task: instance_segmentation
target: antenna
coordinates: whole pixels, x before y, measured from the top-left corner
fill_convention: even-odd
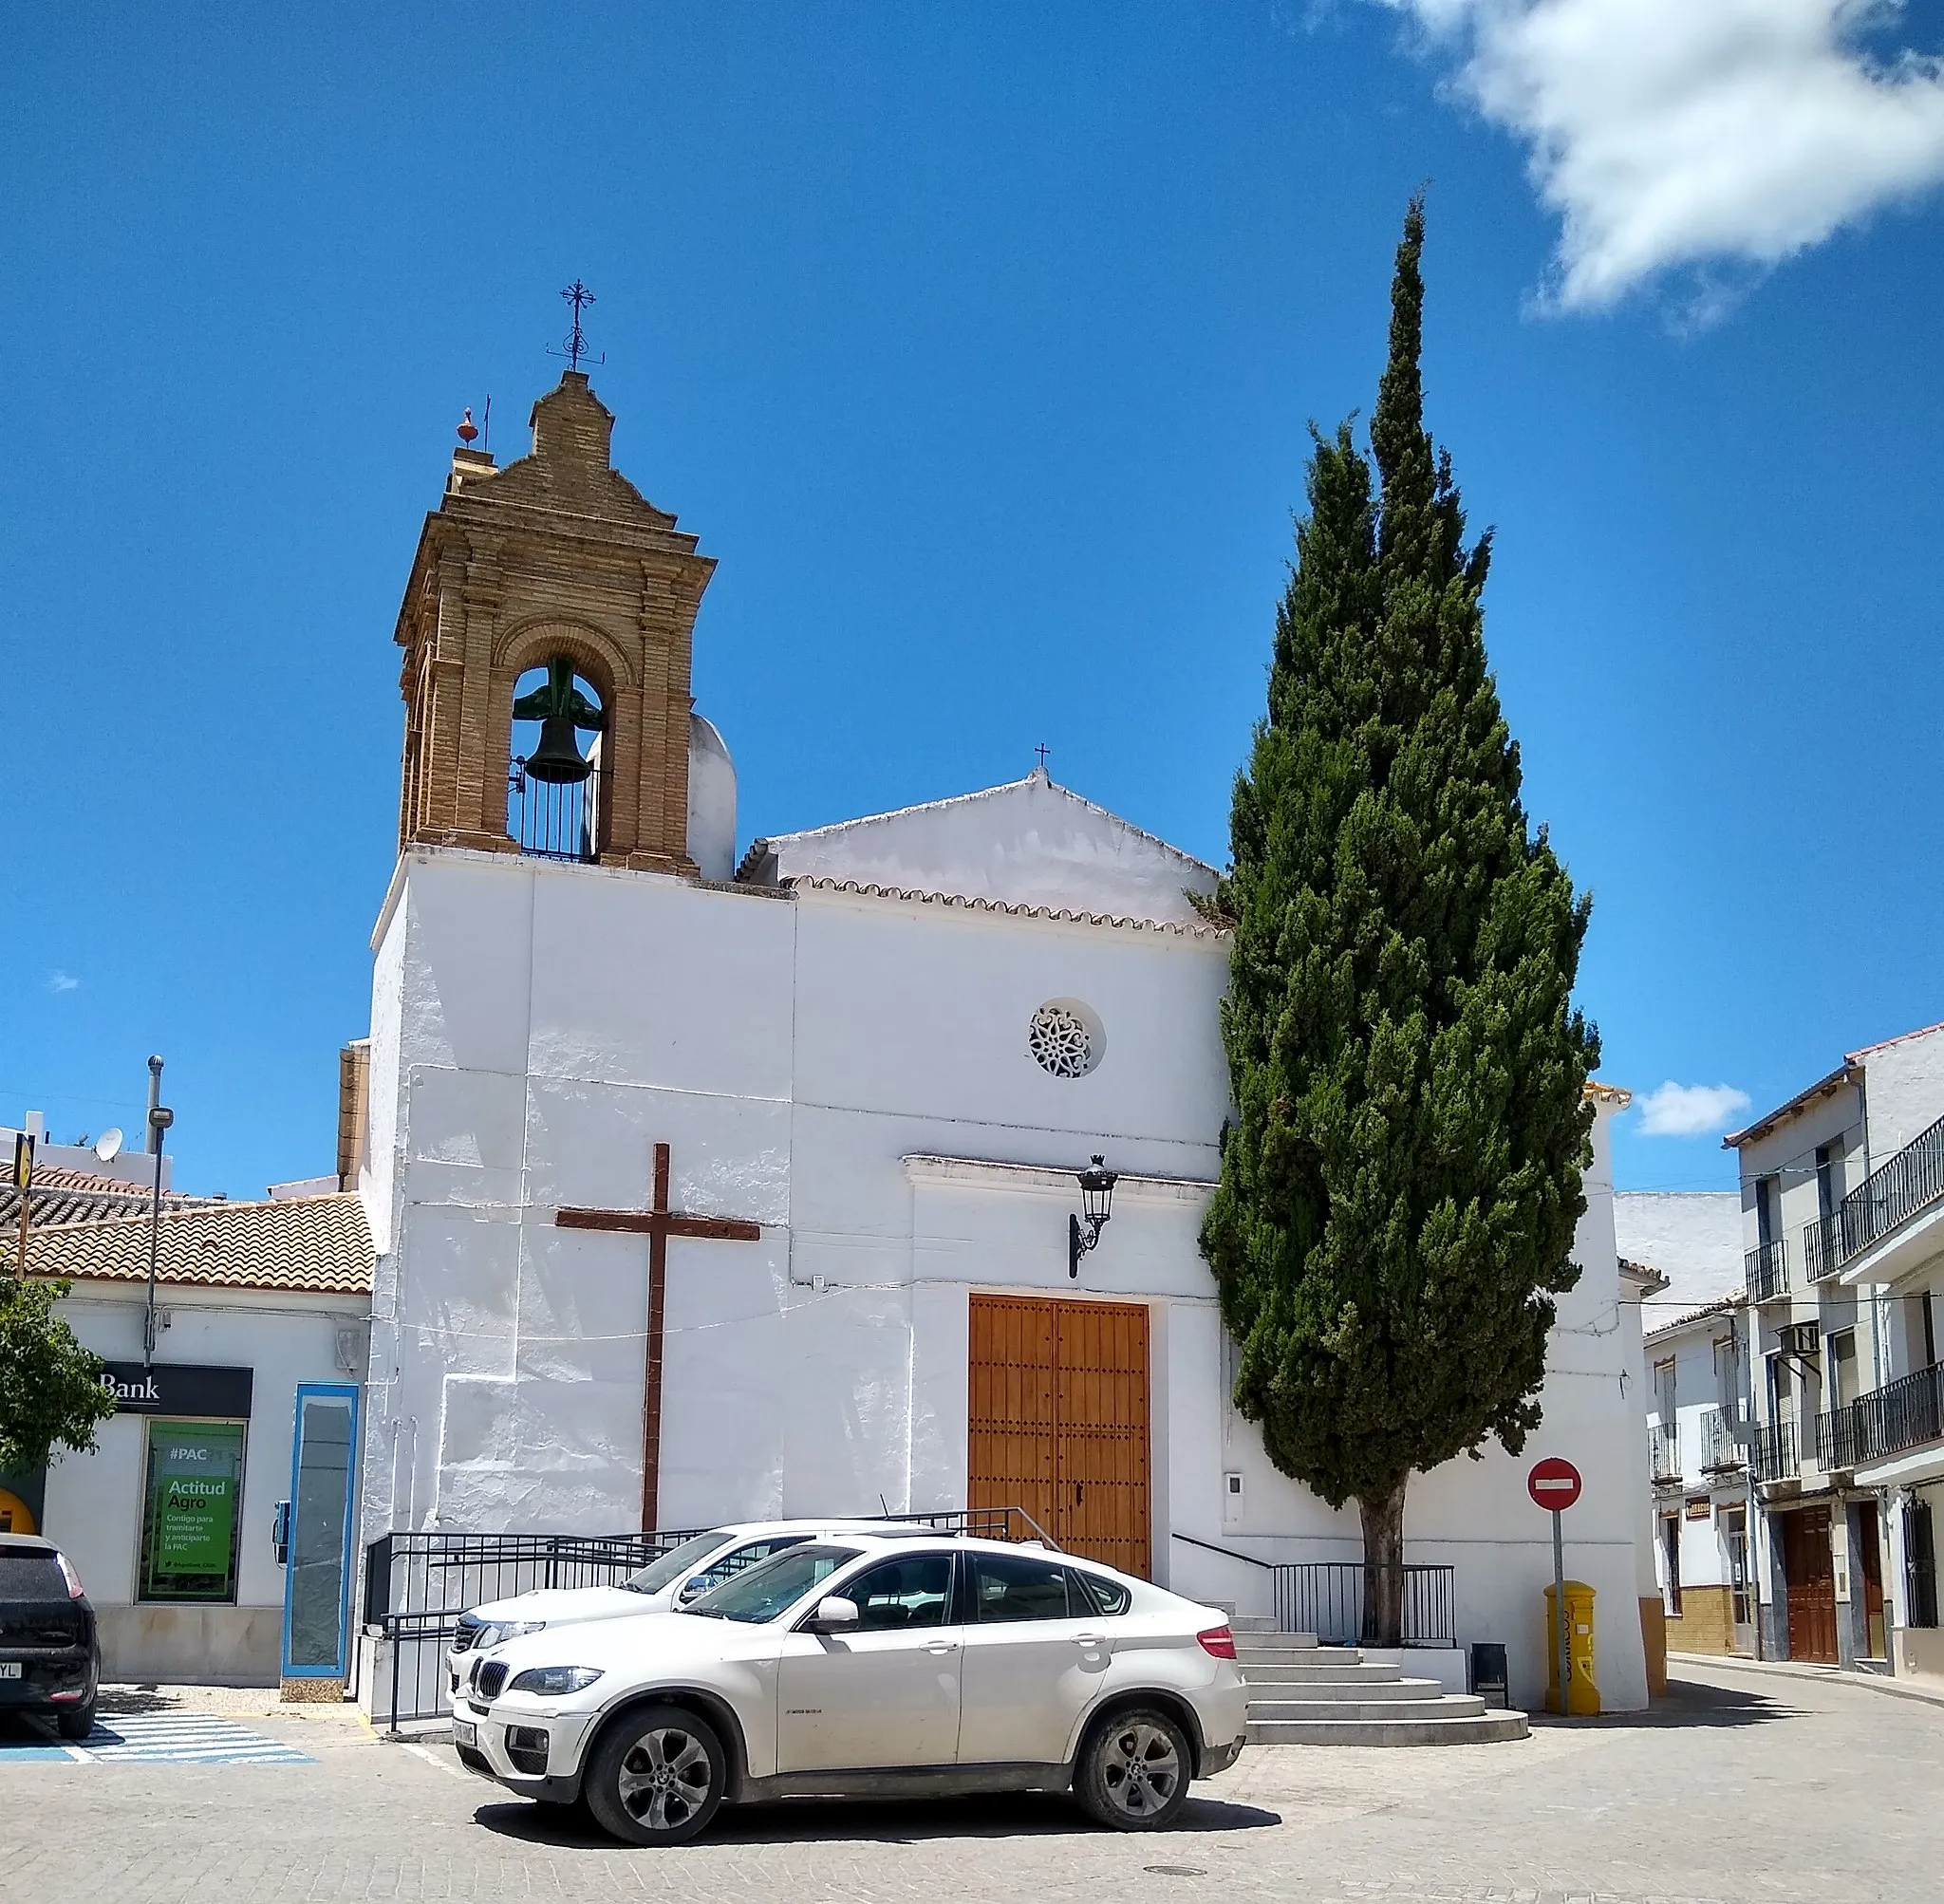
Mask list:
[[[571,305],[573,313],[570,330],[564,340],[567,347],[564,351],[550,349],[549,354],[567,357],[570,370],[578,370],[583,357],[588,355],[588,347],[582,327],[581,315],[583,308],[597,300],[581,280],[577,277],[573,284],[560,292],[561,297]],[[605,364],[605,352],[598,358],[589,358],[589,362],[597,365]]]
[[[120,1153],[124,1140],[124,1134],[119,1127],[110,1127],[102,1133],[93,1146],[94,1153],[102,1163],[110,1163]]]
[[[491,396],[489,392],[486,397],[481,422],[482,432],[481,448],[482,454],[490,454],[490,438]]]

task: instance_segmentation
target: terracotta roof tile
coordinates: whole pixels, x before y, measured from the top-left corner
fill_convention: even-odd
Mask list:
[[[361,1201],[355,1193],[261,1203],[221,1203],[163,1211],[159,1226],[158,1279],[159,1284],[279,1290],[337,1295],[369,1294],[375,1255]],[[49,1226],[30,1234],[27,1265],[32,1276],[140,1283],[147,1279],[149,1221],[145,1214]],[[0,1239],[9,1273],[15,1245],[11,1234]]]
[[[152,1190],[126,1180],[90,1171],[57,1166],[36,1167],[30,1191],[30,1223],[37,1226],[149,1212]],[[0,1185],[0,1228],[10,1233],[18,1222],[20,1195],[10,1180]],[[164,1190],[161,1200],[164,1210],[206,1205],[222,1200],[193,1197]]]

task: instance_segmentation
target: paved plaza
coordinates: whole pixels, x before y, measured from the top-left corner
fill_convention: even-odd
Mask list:
[[[447,1746],[383,1744],[349,1714],[230,1702],[230,1718],[305,1755],[307,1764],[50,1760],[23,1727],[0,1733],[0,1900],[222,1904],[276,1899],[626,1899],[644,1895],[791,1904],[1045,1898],[1096,1904],[1139,1900],[1678,1900],[1678,1904],[1859,1904],[1937,1896],[1944,1865],[1944,1709],[1849,1684],[1686,1665],[1673,1695],[1648,1717],[1536,1726],[1525,1743],[1437,1749],[1253,1748],[1231,1772],[1196,1788],[1181,1829],[1154,1836],[1104,1834],[1051,1800],[778,1807],[725,1813],[703,1840],[673,1852],[634,1851],[507,1798],[458,1767]]]

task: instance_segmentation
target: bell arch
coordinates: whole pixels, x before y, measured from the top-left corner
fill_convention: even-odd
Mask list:
[[[534,667],[571,670],[552,690],[560,704],[549,758],[571,773],[561,721],[573,714],[573,678],[583,682],[582,707],[598,711],[597,824],[587,847],[603,864],[692,874],[686,845],[690,651],[694,621],[715,564],[608,464],[610,417],[575,369],[534,406],[534,452],[501,470],[470,446],[457,451],[443,501],[427,521],[399,622],[398,641],[407,650],[401,683],[407,713],[400,842],[517,852],[522,842],[508,824],[516,685]]]

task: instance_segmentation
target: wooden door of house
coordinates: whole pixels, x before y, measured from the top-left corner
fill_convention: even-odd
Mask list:
[[[1066,1550],[1146,1577],[1150,1566],[1149,1434],[1149,1316],[1145,1306],[976,1295],[970,1297],[968,1507],[1019,1506]]]
[[[1821,1505],[1779,1516],[1783,1531],[1789,1658],[1832,1665],[1838,1660],[1833,1565],[1829,1539],[1829,1509]]]

